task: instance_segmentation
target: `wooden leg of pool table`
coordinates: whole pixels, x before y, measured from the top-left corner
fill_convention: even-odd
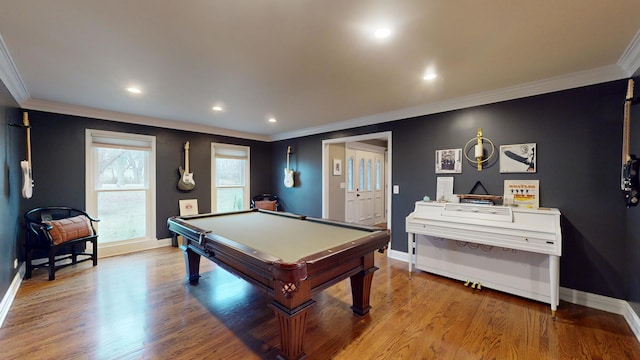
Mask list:
[[[186,277],[190,284],[194,285],[198,283],[200,275],[199,274],[199,267],[201,255],[195,252],[188,247],[183,245],[184,246],[180,246],[183,251],[185,261],[186,271]]]
[[[371,286],[374,272],[379,269],[374,264],[374,255],[372,253],[363,257],[364,270],[350,277],[353,303],[352,310],[356,315],[363,316],[369,312],[370,308],[370,300]]]
[[[278,359],[295,360],[304,359],[306,356],[303,349],[304,337],[306,330],[306,323],[310,307],[316,302],[313,300],[309,300],[294,309],[289,309],[276,301],[273,301],[272,306],[279,325],[280,333],[280,340],[281,354],[278,355]]]

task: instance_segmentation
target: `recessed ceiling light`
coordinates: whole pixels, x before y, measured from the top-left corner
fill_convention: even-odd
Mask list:
[[[131,93],[138,94],[140,94],[142,92],[140,88],[136,87],[128,87],[126,90]]]
[[[379,28],[374,31],[374,37],[378,39],[385,39],[391,36],[391,31],[390,29],[386,27],[381,27],[383,28]]]
[[[223,107],[219,105],[215,105],[217,106],[213,106],[212,109],[214,111],[218,112],[223,111]]]
[[[437,74],[433,73],[428,73],[423,76],[423,80],[428,80],[426,81],[433,80],[436,78],[437,78]]]
[[[274,117],[269,117],[267,121],[270,123],[276,123],[277,121],[278,120]]]

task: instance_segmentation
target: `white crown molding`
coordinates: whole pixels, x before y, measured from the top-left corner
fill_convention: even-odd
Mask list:
[[[16,66],[11,57],[8,49],[0,33],[0,80],[4,83],[8,90],[14,98],[20,105],[25,101],[30,98],[28,91],[18,71]]]
[[[640,30],[638,30],[634,37],[623,53],[619,60],[617,64],[626,72],[628,77],[633,76],[640,68]]]
[[[580,87],[616,80],[628,77],[625,71],[619,65],[611,65],[586,71],[579,72],[491,91],[434,103],[426,104],[373,115],[301,130],[277,134],[270,138],[276,141],[334,131],[404,119],[493,103]]]
[[[135,124],[164,128],[173,129],[226,136],[247,139],[262,141],[270,141],[269,136],[242,132],[219,128],[202,125],[171,120],[161,119],[130,114],[87,107],[59,103],[36,99],[29,99],[20,105],[25,109],[56,113],[107,120]]]

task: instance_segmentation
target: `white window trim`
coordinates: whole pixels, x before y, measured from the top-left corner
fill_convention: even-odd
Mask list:
[[[244,187],[243,198],[243,209],[249,209],[250,205],[250,163],[251,165],[250,156],[250,146],[235,145],[220,143],[211,143],[211,211],[216,213],[217,205],[217,200],[216,196],[217,194],[215,180],[215,172],[216,148],[230,150],[231,152],[242,153],[246,153],[246,157],[242,156],[238,156],[238,158],[246,158],[247,162],[245,174],[246,178],[246,186]],[[235,186],[226,186],[229,187],[237,187]],[[232,155],[227,157],[233,157]]]
[[[149,201],[146,209],[149,216],[149,220],[147,224],[146,237],[141,239],[135,239],[103,244],[98,241],[98,250],[99,258],[138,251],[144,250],[167,245],[170,241],[157,242],[156,223],[156,136],[107,131],[91,129],[86,129],[85,134],[85,163],[86,167],[85,172],[85,208],[94,214],[97,214],[97,198],[95,195],[95,175],[93,169],[95,169],[94,157],[92,153],[93,146],[93,139],[96,137],[115,138],[129,143],[131,148],[138,147],[135,143],[148,143],[151,150],[149,156],[149,176],[148,181]]]

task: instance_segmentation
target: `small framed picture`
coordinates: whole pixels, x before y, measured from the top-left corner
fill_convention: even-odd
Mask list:
[[[342,175],[342,163],[341,159],[333,159],[333,174],[334,176],[338,176]]]
[[[536,143],[523,143],[525,144],[504,145],[500,146],[500,173],[535,173],[537,168],[536,147]]]
[[[435,174],[446,173],[462,173],[462,164],[461,160],[462,154],[462,149],[460,148],[458,149],[452,149],[436,150],[435,155]]]
[[[539,208],[539,201],[540,189],[539,180],[504,180],[504,195],[503,197],[504,205],[525,207],[530,208]]]
[[[197,199],[188,199],[184,200],[179,200],[180,216],[191,215],[199,214],[198,213],[198,204]]]

